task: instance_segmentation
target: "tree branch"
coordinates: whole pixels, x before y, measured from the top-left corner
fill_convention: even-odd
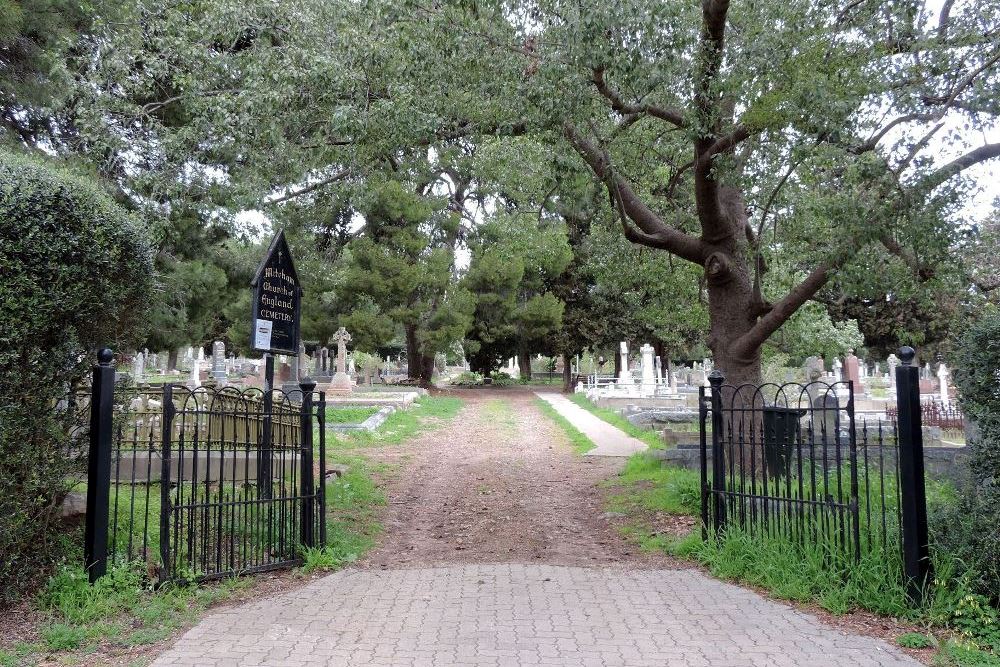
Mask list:
[[[342,180],[348,176],[350,172],[345,168],[321,180],[294,191],[288,192],[278,197],[264,201],[263,204],[267,206],[278,204],[306,194],[310,193],[334,182]]]
[[[822,263],[797,285],[782,299],[773,305],[754,325],[748,332],[735,341],[730,352],[738,358],[748,357],[759,347],[807,301],[815,295],[827,282],[834,271],[847,260],[847,252],[842,257]]]
[[[938,169],[922,180],[921,185],[926,188],[933,189],[968,168],[980,163],[1000,156],[1000,142],[982,145]]]
[[[696,76],[695,103],[703,133],[695,142],[695,193],[698,216],[703,228],[702,238],[711,242],[717,242],[732,234],[725,221],[719,200],[719,185],[711,173],[711,152],[718,139],[720,119],[717,107],[718,101],[713,94],[713,82],[722,64],[726,18],[730,0],[702,0],[703,20],[699,46],[698,71]]]
[[[705,244],[698,239],[669,226],[641,200],[627,181],[614,172],[607,153],[585,137],[570,123],[564,123],[564,134],[570,144],[604,183],[622,211],[639,227],[644,236],[636,236],[642,243],[663,249],[691,262],[702,264],[707,253]]]
[[[592,80],[599,93],[611,102],[612,109],[623,115],[646,114],[668,122],[679,128],[683,128],[685,124],[682,112],[645,103],[631,104],[624,102],[619,94],[608,86],[604,77],[604,67],[593,68],[593,76]]]
[[[858,154],[874,150],[881,139],[894,128],[903,123],[915,121],[931,121],[938,117],[934,114],[928,114],[912,113],[898,117],[884,126],[873,135],[864,143],[852,150],[853,153]]]

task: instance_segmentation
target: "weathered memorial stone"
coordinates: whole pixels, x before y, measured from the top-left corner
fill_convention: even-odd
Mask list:
[[[844,365],[844,380],[853,382],[855,391],[861,391],[860,380],[860,366],[858,357],[855,356],[853,350],[849,350],[848,354],[845,358]]]
[[[948,385],[948,380],[950,376],[950,372],[946,365],[942,362],[939,366],[937,374],[939,380],[940,388],[939,390],[941,402],[946,407],[950,404],[950,399]]]
[[[137,384],[144,380],[145,361],[142,352],[137,352],[133,357],[132,376],[133,382]]]
[[[630,386],[634,385],[634,379],[629,368],[628,346],[626,341],[622,341],[620,345],[621,367],[618,378],[618,384],[621,386]]]
[[[346,346],[352,339],[350,335],[344,327],[340,327],[333,337],[333,341],[337,343],[337,359],[336,357],[337,370],[330,383],[330,391],[334,393],[351,393],[353,387],[353,383],[350,377],[347,373],[347,353]]]
[[[644,394],[651,393],[655,390],[655,380],[653,356],[655,351],[653,347],[647,343],[640,348],[641,358],[641,377],[642,391]]]
[[[227,377],[225,362],[226,355],[224,342],[220,341],[214,341],[212,351],[212,365],[211,376],[220,384],[225,384]]]
[[[890,354],[887,360],[887,362],[889,369],[889,384],[890,390],[894,392],[896,387],[895,369],[899,364],[899,358],[894,354]]]

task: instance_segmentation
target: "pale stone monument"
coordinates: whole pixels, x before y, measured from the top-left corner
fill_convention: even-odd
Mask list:
[[[641,355],[641,375],[642,391],[651,393],[655,391],[656,378],[653,359],[655,350],[652,346],[647,343],[640,348]]]
[[[629,368],[628,346],[626,341],[622,341],[620,344],[621,367],[618,378],[618,384],[622,386],[630,386],[634,385],[634,379]]]
[[[347,351],[346,344],[352,340],[350,335],[344,327],[340,327],[334,335],[332,340],[337,344],[337,356],[336,358],[337,370],[330,383],[330,392],[345,394],[351,392],[353,388],[353,382],[347,372]]]
[[[191,372],[189,381],[187,385],[191,390],[198,389],[201,385],[199,371],[199,364],[194,360],[191,365]]]
[[[225,364],[226,355],[224,342],[220,341],[214,341],[212,349],[212,363],[211,376],[218,384],[225,384],[227,378],[227,374]]]
[[[890,354],[887,360],[887,362],[889,369],[889,384],[890,390],[895,391],[896,385],[895,371],[899,363],[898,357],[894,354]]]
[[[843,377],[842,375],[843,365],[839,358],[835,358],[832,364],[833,375],[836,382],[842,381]]]
[[[142,352],[136,352],[133,358],[132,375],[133,382],[137,384],[144,379],[145,361]]]
[[[939,366],[937,373],[940,386],[940,393],[941,403],[946,407],[949,405],[950,401],[948,386],[948,381],[950,374],[950,372],[946,365],[942,362]]]

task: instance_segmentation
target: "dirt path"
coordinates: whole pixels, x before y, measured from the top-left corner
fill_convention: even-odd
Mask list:
[[[534,562],[563,565],[630,564],[663,567],[666,559],[637,554],[603,516],[603,494],[597,483],[614,475],[624,460],[575,456],[562,430],[537,409],[537,398],[528,390],[513,388],[506,390],[471,390],[458,393],[466,402],[458,416],[447,425],[397,449],[365,450],[370,459],[403,464],[401,473],[389,484],[385,540],[361,565],[373,568],[411,567],[451,563]]]

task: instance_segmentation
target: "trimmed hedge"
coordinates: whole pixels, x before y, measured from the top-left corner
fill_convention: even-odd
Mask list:
[[[86,460],[67,456],[70,429],[75,428],[74,417],[56,406],[84,380],[99,347],[108,346],[118,350],[138,342],[148,298],[153,288],[152,253],[144,224],[117,204],[96,184],[40,159],[0,150],[0,421],[0,601],[10,599],[36,577],[45,566],[65,554],[60,547],[58,509],[63,498],[85,469]]]

